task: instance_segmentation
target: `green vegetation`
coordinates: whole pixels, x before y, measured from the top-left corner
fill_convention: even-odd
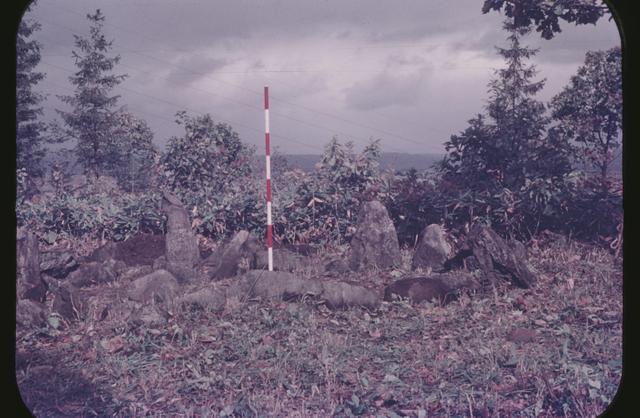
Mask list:
[[[33,71],[41,59],[40,50],[41,46],[38,42],[30,39],[33,33],[39,29],[39,24],[25,19],[20,24],[16,40],[16,166],[19,178],[27,176],[34,177],[42,175],[41,161],[45,153],[43,145],[44,140],[43,135],[46,131],[46,125],[37,118],[42,115],[42,109],[39,105],[44,96],[34,91],[34,87],[44,78],[45,74]]]
[[[530,30],[527,25],[507,21],[508,45],[497,50],[506,62],[489,83],[487,108],[468,122],[470,126],[444,143],[447,153],[437,172],[392,173],[380,170],[380,141],[373,141],[357,154],[352,143],[331,139],[314,170],[308,173],[288,169],[286,162],[274,158],[274,231],[279,242],[336,243],[349,242],[361,202],[379,198],[389,209],[402,243],[413,243],[425,223],[440,223],[460,233],[476,222],[485,222],[501,233],[526,241],[545,229],[608,245],[618,238],[622,215],[620,183],[609,176],[613,153],[620,145],[621,113],[621,50],[590,52],[569,85],[550,102],[551,114],[535,96],[544,87],[544,80],[535,81],[536,68],[526,62],[538,52],[521,44]],[[113,45],[101,33],[105,18],[101,11],[86,16],[90,24],[90,37],[76,36],[77,51],[72,51],[79,71],[70,77],[76,94],[59,98],[74,109],[60,113],[64,124],[47,137],[48,142],[75,138],[77,156],[91,183],[100,183],[100,176],[114,176],[125,195],[100,198],[70,190],[61,177],[47,182],[58,183],[55,195],[36,196],[43,141],[37,118],[39,96],[30,90],[45,75],[31,71],[39,59],[39,46],[28,38],[38,23],[23,23],[19,39],[19,74],[18,131],[18,225],[30,224],[41,237],[91,235],[123,240],[142,226],[150,232],[162,231],[158,209],[149,205],[163,188],[178,194],[191,215],[194,230],[207,239],[220,240],[243,228],[263,236],[265,204],[262,172],[253,168],[254,152],[229,125],[215,122],[209,115],[192,116],[178,111],[175,122],[186,130],[183,136],[170,138],[164,153],[154,150],[152,133],[145,121],[117,108],[119,97],[109,93],[127,77],[113,74],[120,56],[109,56]],[[139,213],[142,218],[115,222],[107,215],[98,214]]]
[[[445,143],[447,154],[436,171],[396,173],[380,169],[381,141],[372,141],[361,151],[335,137],[329,141],[313,171],[290,170],[285,157],[273,155],[274,234],[280,243],[310,243],[322,248],[293,273],[306,279],[329,261],[345,257],[362,202],[377,198],[387,207],[403,247],[403,265],[389,272],[373,269],[348,273],[348,280],[376,289],[410,273],[411,250],[420,231],[428,224],[441,223],[454,241],[476,223],[487,223],[502,235],[526,241],[531,262],[540,274],[537,286],[523,290],[502,282],[481,295],[469,291],[449,305],[384,302],[374,312],[361,309],[331,311],[310,297],[295,303],[229,299],[222,313],[171,305],[163,315],[167,322],[160,326],[138,325],[107,304],[72,324],[53,312],[38,329],[18,328],[16,335],[16,377],[23,398],[35,415],[48,416],[441,416],[593,416],[603,412],[617,391],[622,372],[622,270],[620,254],[623,216],[621,182],[610,177],[611,154],[619,147],[621,101],[620,50],[591,52],[569,85],[547,105],[535,98],[545,81],[534,81],[536,68],[525,63],[536,52],[520,44],[533,21],[546,38],[559,31],[558,18],[584,24],[600,18],[600,9],[569,8],[574,2],[557,0],[557,13],[538,0],[518,2],[529,9],[517,11],[513,1],[486,0],[485,11],[503,9],[517,21],[505,25],[509,46],[498,49],[506,64],[490,81],[488,106]],[[76,37],[78,72],[70,78],[76,94],[60,98],[73,109],[61,113],[63,125],[50,132],[38,121],[40,96],[31,90],[44,75],[32,71],[39,60],[39,45],[28,39],[38,23],[22,23],[18,39],[17,224],[37,234],[42,248],[70,246],[74,256],[86,255],[107,241],[122,241],[138,233],[164,234],[166,219],[161,209],[161,192],[168,189],[180,198],[191,218],[191,226],[208,249],[242,229],[264,237],[265,207],[263,172],[254,168],[255,154],[232,127],[208,116],[177,112],[176,123],[184,128],[184,135],[170,138],[165,150],[157,152],[147,122],[120,109],[112,89],[126,78],[111,74],[119,60],[100,31],[105,18],[99,11],[89,16],[90,38]],[[75,150],[86,176],[71,176],[56,166],[46,179],[40,166],[45,142],[69,139],[77,140]],[[125,295],[125,280],[89,288],[94,308],[114,295]],[[236,277],[207,285],[226,287]]]
[[[405,301],[385,303],[375,312],[358,309],[331,311],[311,300],[298,303],[266,301],[229,304],[223,313],[175,307],[165,325],[150,327],[130,325],[113,315],[69,324],[59,320],[57,329],[17,330],[17,379],[23,398],[36,416],[63,416],[94,412],[111,416],[291,416],[442,417],[479,416],[523,417],[598,416],[608,407],[619,386],[622,370],[622,267],[605,251],[569,241],[540,243],[531,247],[531,260],[543,277],[534,290],[515,289],[505,283],[490,295],[467,295],[444,307],[429,302],[415,307]],[[351,274],[352,281],[372,286],[391,279],[388,273],[368,271]],[[509,337],[516,327],[534,332],[529,340]],[[316,258],[309,265],[320,265],[323,260]],[[108,291],[119,292],[122,282]]]

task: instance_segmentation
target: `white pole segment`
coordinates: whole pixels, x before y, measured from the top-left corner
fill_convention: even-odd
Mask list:
[[[270,137],[269,114],[269,105],[268,86],[264,86],[265,130],[265,151],[266,173],[266,177],[267,223],[267,240],[268,262],[268,270],[273,272],[273,252],[272,247],[273,241],[271,203],[272,199],[270,158]]]

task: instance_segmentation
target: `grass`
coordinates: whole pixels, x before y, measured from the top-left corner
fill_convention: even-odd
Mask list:
[[[24,400],[35,416],[245,416],[278,416],[311,417],[340,416],[394,417],[398,416],[427,417],[594,416],[604,412],[617,390],[621,375],[622,274],[620,262],[603,250],[570,241],[566,244],[530,248],[530,260],[542,276],[536,288],[526,290],[514,288],[504,283],[488,294],[465,294],[457,301],[445,306],[430,303],[414,306],[405,301],[385,302],[375,311],[360,309],[332,311],[310,299],[298,304],[275,301],[233,302],[221,313],[176,308],[166,325],[155,329],[136,327],[109,320],[63,324],[59,329],[17,330],[17,380]],[[373,271],[349,275],[348,279],[376,286],[393,281],[395,273]],[[529,343],[512,342],[506,337],[513,328],[535,330],[536,338]]]

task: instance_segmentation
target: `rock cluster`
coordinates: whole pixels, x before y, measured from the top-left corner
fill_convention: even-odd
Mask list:
[[[353,306],[376,307],[382,299],[393,302],[398,296],[416,303],[433,300],[447,303],[455,299],[462,289],[480,289],[481,285],[505,279],[520,287],[528,287],[536,284],[536,273],[527,261],[527,254],[523,244],[514,240],[505,240],[488,226],[475,225],[455,254],[442,227],[438,225],[427,225],[422,232],[411,261],[411,269],[416,271],[388,285],[383,294],[360,285],[334,279],[356,270],[397,268],[403,263],[394,226],[384,206],[378,201],[367,202],[362,206],[348,259],[335,258],[325,261],[324,276],[307,278],[296,275],[310,263],[305,251],[294,251],[281,247],[274,250],[274,271],[267,271],[266,252],[255,237],[247,231],[240,231],[205,259],[201,261],[196,237],[191,228],[188,213],[175,196],[165,193],[163,203],[168,220],[166,236],[137,235],[124,242],[106,244],[84,259],[77,259],[70,251],[39,252],[37,236],[22,229],[17,233],[17,323],[22,326],[42,326],[46,324],[48,312],[43,302],[48,291],[53,296],[52,310],[69,321],[90,318],[97,320],[115,316],[135,324],[154,326],[164,324],[176,304],[192,308],[223,311],[229,298],[276,298],[288,300],[310,297],[320,300],[333,309]],[[211,281],[240,276],[222,285]],[[118,286],[104,285],[118,282]]]

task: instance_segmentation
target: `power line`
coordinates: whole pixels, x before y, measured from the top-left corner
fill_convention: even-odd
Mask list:
[[[357,122],[335,115],[331,113],[318,110],[273,96],[272,100],[278,101],[282,103],[297,107],[310,112],[319,114],[336,119],[348,124],[375,131],[385,134],[415,145],[424,146],[425,144],[416,140],[368,125]],[[239,89],[244,90],[256,95],[262,95],[262,92],[258,91],[226,81],[211,77],[208,73],[199,72],[188,68],[154,56],[125,49],[125,50],[133,53],[137,55],[152,59],[193,74],[199,75],[207,79],[227,85]],[[146,38],[152,40],[157,40],[136,31],[134,31],[105,22],[104,25],[119,28],[132,33],[137,33]],[[76,31],[66,26],[44,20],[42,21],[46,23],[62,27],[77,35]],[[335,132],[355,138],[356,136],[333,130]],[[79,13],[70,11],[71,12],[80,15]]]
[[[210,112],[205,112],[175,103],[159,97],[135,90],[121,86],[118,86],[117,88],[161,102],[169,105],[181,110],[181,109],[188,110],[198,115],[203,115]],[[277,137],[286,141],[298,144],[314,150],[322,150],[319,148],[280,134],[273,134],[274,137]],[[262,133],[262,131],[245,124],[229,120],[219,119],[219,121],[227,123],[231,125],[241,126],[254,131]],[[42,64],[68,72],[72,72],[74,71],[45,61],[41,61]]]
[[[351,138],[360,140],[364,143],[368,142],[368,139],[342,131],[327,127],[303,120],[287,115],[278,111],[271,111],[271,115],[291,120],[298,123],[315,128],[333,132]],[[214,95],[235,104],[240,105],[261,111],[260,107],[237,100],[211,91],[190,86],[186,86],[188,89]],[[153,73],[149,71],[144,71],[132,66],[120,63],[122,66],[146,73]],[[397,148],[395,152],[400,152]]]

